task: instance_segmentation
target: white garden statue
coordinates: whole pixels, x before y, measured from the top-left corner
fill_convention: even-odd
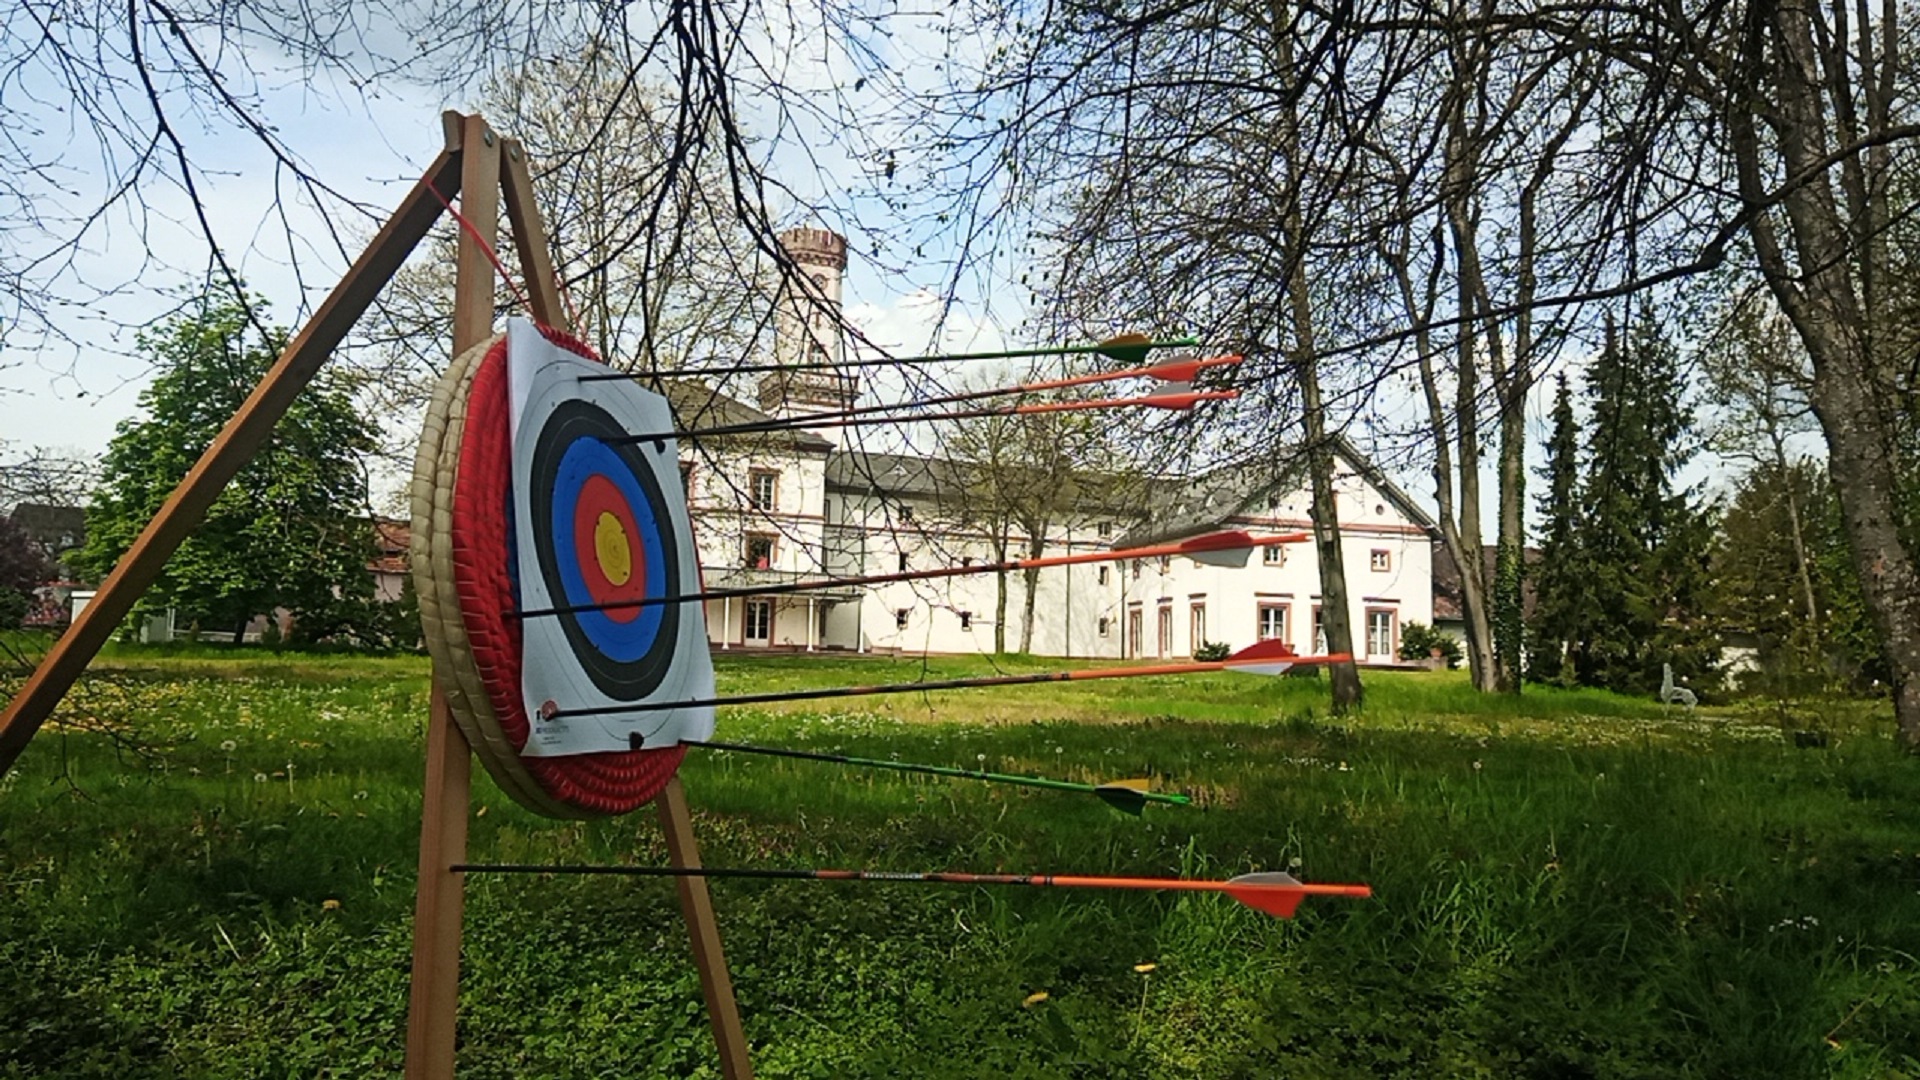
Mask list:
[[[1685,687],[1676,685],[1670,663],[1663,665],[1663,679],[1659,694],[1659,698],[1664,705],[1669,706],[1679,703],[1691,711],[1697,704],[1697,697],[1694,692]]]

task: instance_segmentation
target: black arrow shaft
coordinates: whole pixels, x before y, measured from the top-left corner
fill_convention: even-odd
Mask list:
[[[650,702],[579,709],[558,709],[546,715],[550,719],[569,717],[631,714],[672,709],[773,703],[911,693],[956,689],[1013,686],[1058,682],[1200,673],[1224,670],[1229,664],[1223,661],[1198,661],[1185,663],[1038,673],[1019,675],[988,676],[861,686],[806,689],[687,700]]]
[[[732,375],[776,373],[786,371],[846,370],[996,359],[1022,359],[1048,356],[1116,353],[1127,356],[1159,348],[1190,347],[1198,344],[1198,338],[1185,337],[1158,341],[1112,342],[1090,345],[1046,347],[891,358],[885,357],[849,360],[837,362],[769,363],[642,372],[613,372],[584,376],[582,381],[593,381],[655,377],[666,378],[721,377]]]
[[[1102,789],[1095,784],[944,766],[866,758],[793,749],[697,740],[682,740],[683,744],[711,749],[928,775],[977,780],[987,782],[1102,795]],[[1187,796],[1147,792],[1128,788],[1128,798],[1187,806],[1191,801]]]

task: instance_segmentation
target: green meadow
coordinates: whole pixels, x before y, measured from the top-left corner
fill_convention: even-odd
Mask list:
[[[1884,704],[1818,700],[1721,704],[1690,714],[1602,693],[1533,690],[1518,699],[1477,696],[1458,673],[1368,675],[1365,711],[1335,719],[1319,680],[1212,675],[892,697],[722,714],[718,738],[1084,780],[1145,776],[1196,801],[1129,818],[1086,796],[696,750],[682,770],[709,865],[1211,876],[1284,868],[1310,881],[1371,883],[1373,900],[1308,900],[1295,920],[1275,920],[1217,896],[854,883],[715,881],[712,892],[761,1077],[1920,1077],[1920,762],[1895,750]],[[425,661],[208,650],[109,652],[0,788],[0,1077],[356,1077],[397,1074],[402,1058],[427,680]],[[468,889],[460,1061],[462,1077],[673,1077],[719,1075],[671,883],[652,879],[475,876]],[[581,824],[525,813],[479,776],[469,854],[474,861],[665,862],[651,813]],[[1038,660],[721,657],[722,690],[745,691],[1045,669]]]

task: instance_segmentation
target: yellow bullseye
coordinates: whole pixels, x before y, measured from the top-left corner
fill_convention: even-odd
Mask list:
[[[596,522],[594,532],[595,552],[602,572],[609,583],[616,587],[626,584],[632,574],[632,551],[626,531],[617,517],[610,512],[602,512]]]

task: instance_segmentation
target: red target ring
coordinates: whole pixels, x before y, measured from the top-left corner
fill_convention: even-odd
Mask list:
[[[615,604],[644,599],[645,593],[646,552],[632,507],[617,487],[603,476],[591,476],[584,482],[574,509],[575,558],[586,580],[589,595],[596,604]],[[630,623],[640,615],[640,607],[613,608],[601,612],[606,618],[619,623]]]
[[[522,652],[512,554],[512,448],[505,339],[486,352],[472,379],[452,496],[450,529],[453,578],[473,657],[500,731],[517,753],[523,749],[532,729],[521,698]],[[682,745],[665,748],[550,757],[519,757],[519,765],[556,801],[595,816],[627,813],[651,802],[675,774],[686,752]],[[542,326],[542,333],[557,345],[597,362],[599,358],[581,341]],[[629,509],[625,524],[628,537],[638,536]],[[621,588],[608,575],[609,587],[617,596]]]

